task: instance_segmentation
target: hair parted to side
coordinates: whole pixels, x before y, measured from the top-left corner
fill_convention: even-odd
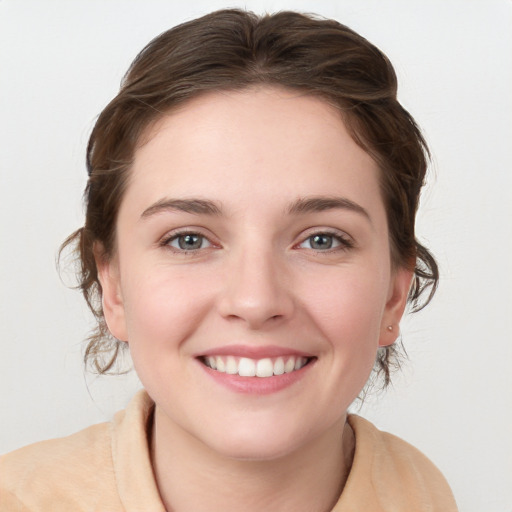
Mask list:
[[[150,124],[189,100],[209,91],[239,90],[253,86],[272,86],[292,89],[321,98],[337,109],[356,143],[371,155],[380,166],[381,186],[389,227],[392,264],[414,270],[414,278],[408,299],[414,312],[429,303],[436,289],[439,275],[434,257],[415,239],[415,217],[427,167],[428,149],[419,129],[413,119],[397,100],[397,79],[391,63],[380,50],[349,28],[335,21],[293,12],[284,12],[261,16],[241,10],[221,10],[168,30],[149,43],[135,59],[124,78],[119,92],[100,114],[91,134],[87,150],[87,166],[89,177],[85,192],[86,216],[85,225],[66,239],[60,251],[72,246],[80,260],[79,286],[97,321],[97,327],[88,338],[84,361],[100,373],[112,372],[123,342],[112,337],[108,331],[101,306],[101,290],[94,255],[94,245],[102,247],[104,258],[109,259],[115,252],[116,219],[128,180],[133,156],[142,135]],[[394,345],[379,350],[375,366],[376,373],[382,375],[384,387],[390,382],[390,370],[398,364],[397,349]]]

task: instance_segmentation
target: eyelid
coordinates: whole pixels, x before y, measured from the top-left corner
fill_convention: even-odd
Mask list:
[[[213,236],[204,233],[204,229],[193,226],[190,227],[182,228],[177,228],[168,232],[157,242],[159,246],[167,248],[177,253],[193,253],[210,249],[213,247],[219,248],[220,244],[213,240]],[[170,242],[184,235],[197,235],[207,240],[210,245],[204,248],[187,250],[185,249],[179,249],[171,246]]]
[[[354,248],[356,244],[353,238],[347,232],[333,228],[313,227],[301,233],[299,243],[294,244],[294,248],[300,248],[300,245],[307,241],[310,238],[316,235],[323,235],[330,236],[338,240],[340,244],[336,247],[322,250],[304,248],[307,250],[313,251],[317,253],[332,253],[332,252],[348,250]]]

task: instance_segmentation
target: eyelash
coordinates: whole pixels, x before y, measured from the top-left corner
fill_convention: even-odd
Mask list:
[[[323,230],[313,231],[298,244],[296,244],[296,248],[297,247],[305,243],[306,241],[311,240],[315,237],[328,237],[339,243],[339,245],[335,247],[329,247],[328,249],[322,250],[311,248],[305,248],[308,250],[314,251],[317,253],[331,254],[338,251],[346,251],[351,249],[355,247],[354,241],[348,235],[340,233],[341,232],[325,229],[327,230]]]
[[[191,255],[216,245],[208,237],[196,230],[183,230],[175,232],[164,237],[159,243],[160,246],[165,247],[177,253]],[[333,252],[344,251],[354,248],[355,245],[353,241],[348,235],[326,229],[324,230],[313,231],[300,242],[294,245],[294,248],[300,248],[300,246],[309,240],[310,241],[315,237],[329,237],[340,245],[323,250],[311,248],[304,249],[320,253],[332,254]],[[170,243],[188,235],[196,236],[209,243],[209,247],[200,247],[196,249],[188,249],[173,247]]]
[[[208,237],[201,233],[196,230],[184,230],[175,232],[166,236],[159,242],[159,245],[169,249],[176,253],[182,254],[186,254],[191,255],[197,253],[198,251],[207,249],[211,246],[215,245]],[[206,241],[211,245],[208,247],[202,247],[195,249],[188,249],[173,247],[170,242],[176,241],[183,237],[188,236],[196,236],[200,238],[204,241]]]

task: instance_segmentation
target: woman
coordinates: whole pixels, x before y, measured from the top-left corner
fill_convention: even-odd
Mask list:
[[[250,13],[226,9],[171,29],[151,42],[132,63],[120,92],[101,114],[89,140],[86,224],[65,242],[76,245],[82,262],[81,288],[99,323],[86,348],[86,359],[102,373],[114,367],[119,350],[127,346],[145,389],[109,424],[98,425],[64,439],[36,444],[2,458],[2,510],[252,510],[264,506],[272,510],[396,510],[457,510],[448,486],[432,463],[406,442],[380,431],[360,417],[347,415],[347,408],[362,391],[374,367],[387,385],[396,355],[393,345],[399,334],[399,322],[408,301],[417,309],[429,301],[439,278],[434,258],[415,240],[414,221],[426,169],[426,146],[414,121],[396,100],[396,77],[389,61],[379,50],[342,24],[288,12],[259,18]]]

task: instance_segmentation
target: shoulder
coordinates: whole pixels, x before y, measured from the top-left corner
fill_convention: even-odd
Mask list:
[[[0,510],[38,511],[47,510],[74,510],[95,509],[95,502],[102,494],[105,499],[104,503],[109,503],[109,497],[115,487],[115,478],[112,461],[111,438],[111,424],[104,423],[92,426],[70,436],[41,442],[30,445],[0,457]]]
[[[134,396],[127,408],[115,414],[112,422],[95,425],[67,437],[40,442],[20,449],[0,457],[0,512],[96,512],[100,511],[117,512],[128,510],[149,510],[156,512],[164,511],[153,475],[148,446],[147,429],[154,403],[143,390]]]
[[[405,441],[389,433],[380,431],[370,422],[356,415],[350,415],[347,420],[354,431],[356,444],[353,465],[347,484],[358,488],[364,480],[367,487],[366,492],[371,494],[382,511],[397,511],[416,510],[452,512],[457,510],[454,498],[449,486],[439,469],[420,451]]]
[[[356,444],[358,441],[361,449],[371,447],[373,456],[372,464],[380,466],[385,463],[389,470],[400,473],[404,471],[410,474],[411,470],[415,468],[421,469],[420,473],[414,476],[422,476],[430,477],[436,480],[440,478],[445,481],[441,473],[438,469],[421,451],[402,439],[390,433],[381,431],[375,427],[372,423],[365,419],[355,415],[349,415],[349,422],[355,432],[356,438]]]

